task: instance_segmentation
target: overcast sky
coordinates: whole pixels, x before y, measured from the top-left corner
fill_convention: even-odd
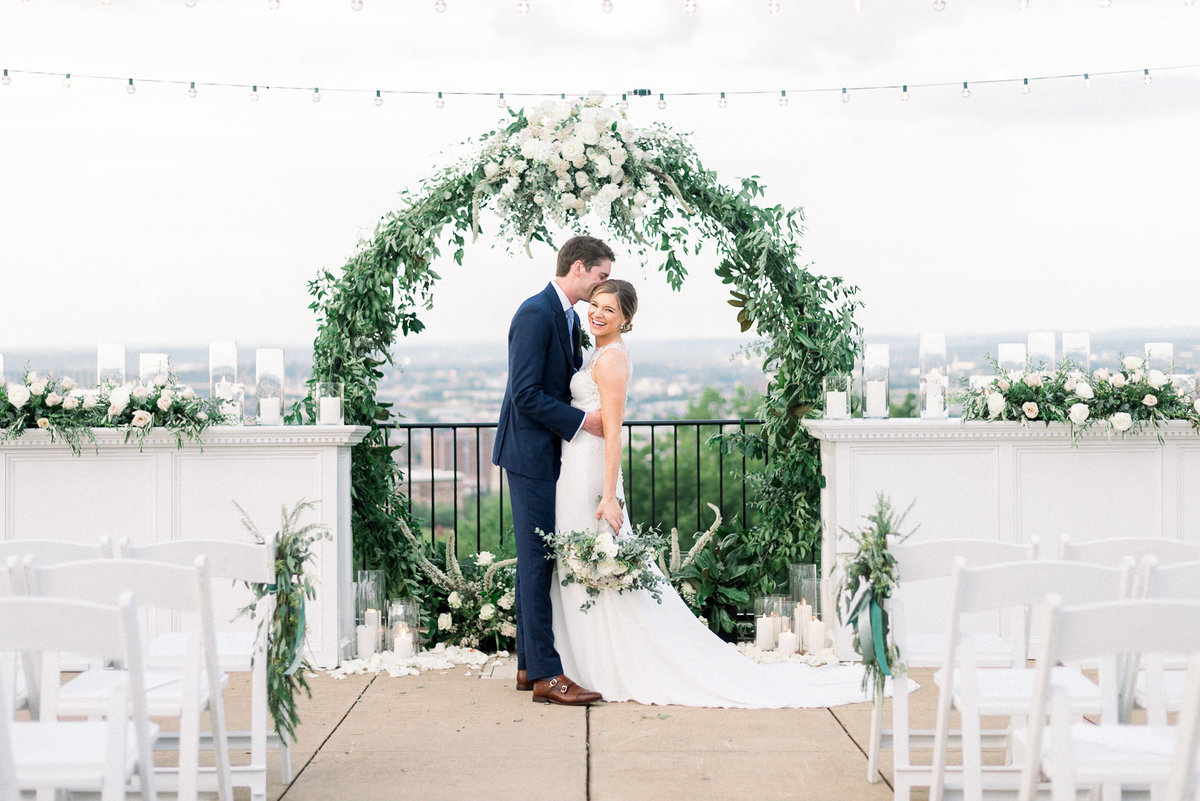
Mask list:
[[[652,97],[630,103],[634,124],[660,121],[690,133],[703,160],[727,183],[754,174],[768,187],[768,202],[806,208],[805,256],[815,271],[840,275],[861,287],[867,333],[1069,330],[1195,326],[1200,288],[1200,68],[1165,70],[1200,63],[1200,8],[1175,0],[1033,0],[1024,12],[1014,0],[949,0],[940,12],[927,0],[864,0],[858,14],[847,0],[781,0],[779,14],[768,14],[766,0],[698,0],[696,15],[685,14],[683,0],[615,0],[609,15],[598,0],[532,0],[524,17],[509,0],[447,0],[444,14],[429,0],[366,0],[358,12],[345,0],[283,0],[275,12],[260,0],[116,0],[0,0],[0,54],[12,82],[0,88],[0,350],[112,340],[145,343],[310,342],[316,327],[305,285],[321,268],[338,269],[403,189],[414,187],[456,142],[492,129],[501,118],[494,94],[503,90],[513,105],[538,102],[518,94],[649,89],[667,94],[666,111]],[[516,304],[550,278],[554,254],[546,247],[531,261],[485,238],[467,250],[466,267],[444,266],[425,341],[501,338]],[[737,325],[707,256],[688,261],[693,276],[678,295],[619,245],[615,275],[635,280],[643,296],[637,333],[646,336],[734,336]],[[840,87],[896,86],[910,84],[907,103],[896,88],[854,90],[843,104]],[[259,83],[261,100],[252,104],[247,88],[205,85]],[[149,80],[197,81],[198,97],[190,99],[184,86]],[[428,94],[401,95],[400,90],[447,93],[444,110]],[[1035,79],[1087,72],[1094,77],[1089,90],[1079,78]]]

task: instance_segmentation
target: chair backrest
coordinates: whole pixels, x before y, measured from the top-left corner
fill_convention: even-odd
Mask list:
[[[1063,536],[1060,547],[1060,558],[1069,561],[1080,561],[1115,566],[1126,556],[1138,559],[1153,555],[1160,565],[1194,561],[1200,561],[1200,544],[1154,537],[1138,537],[1112,538],[1081,542],[1075,542],[1068,536]]]
[[[1200,656],[1193,656],[1188,663],[1184,701],[1177,720],[1177,740],[1167,790],[1166,801],[1187,801],[1196,797],[1197,782],[1195,773],[1198,747],[1200,743]]]
[[[20,801],[20,789],[16,781],[16,772],[12,746],[13,738],[10,729],[10,717],[6,714],[0,714],[0,801]],[[4,678],[0,676],[0,695],[6,698],[11,697],[15,691],[10,684],[6,683]]]
[[[1200,600],[1200,561],[1181,562],[1164,566],[1157,566],[1157,557],[1151,556],[1144,560],[1154,568],[1150,571],[1147,597],[1168,600]]]
[[[109,537],[105,536],[96,544],[86,544],[75,542],[51,540],[0,540],[0,561],[12,556],[20,558],[31,557],[41,564],[45,565],[71,561],[108,558],[112,553],[112,544]]]
[[[155,561],[188,566],[193,565],[197,556],[205,556],[208,561],[209,572],[212,577],[255,583],[272,584],[276,577],[274,543],[248,543],[203,539],[175,540],[134,546],[127,537],[121,537],[114,554],[118,558]]]

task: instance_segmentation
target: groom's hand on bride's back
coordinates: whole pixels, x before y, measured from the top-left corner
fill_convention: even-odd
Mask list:
[[[583,424],[583,430],[590,434],[599,437],[603,437],[603,423],[600,411],[593,411],[586,414]]]

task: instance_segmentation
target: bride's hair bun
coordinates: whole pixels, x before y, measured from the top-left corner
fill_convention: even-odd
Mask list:
[[[631,331],[633,318],[636,313],[638,304],[636,290],[630,282],[619,279],[610,278],[596,286],[592,293],[593,297],[598,294],[613,294],[617,299],[622,314],[626,319],[620,330],[624,333]]]

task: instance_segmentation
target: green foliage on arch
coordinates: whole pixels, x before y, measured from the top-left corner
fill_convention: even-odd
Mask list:
[[[792,562],[814,560],[820,540],[819,493],[821,482],[818,444],[801,426],[802,417],[819,402],[822,376],[851,371],[860,331],[854,319],[856,287],[816,274],[801,263],[802,210],[758,205],[764,190],[754,177],[730,189],[702,164],[686,136],[659,125],[637,129],[620,108],[592,98],[511,111],[509,124],[463,145],[469,153],[402,194],[399,209],[384,216],[339,274],[325,272],[309,285],[318,322],[312,381],[345,381],[347,423],[372,426],[370,434],[354,451],[352,464],[354,553],[358,566],[388,570],[393,591],[422,595],[410,542],[399,533],[401,520],[412,526],[391,447],[378,424],[394,413],[374,396],[397,332],[407,335],[423,330],[419,312],[433,308],[434,263],[448,247],[459,265],[487,210],[499,218],[498,232],[510,246],[529,250],[532,241],[554,246],[554,230],[585,233],[622,242],[661,270],[672,288],[683,284],[688,257],[711,247],[721,257],[715,274],[727,285],[741,330],[759,335],[751,347],[763,355],[769,380],[760,411],[765,423],[760,434],[723,439],[722,448],[768,457],[767,468],[755,477],[758,526],[748,535],[769,580]]]

